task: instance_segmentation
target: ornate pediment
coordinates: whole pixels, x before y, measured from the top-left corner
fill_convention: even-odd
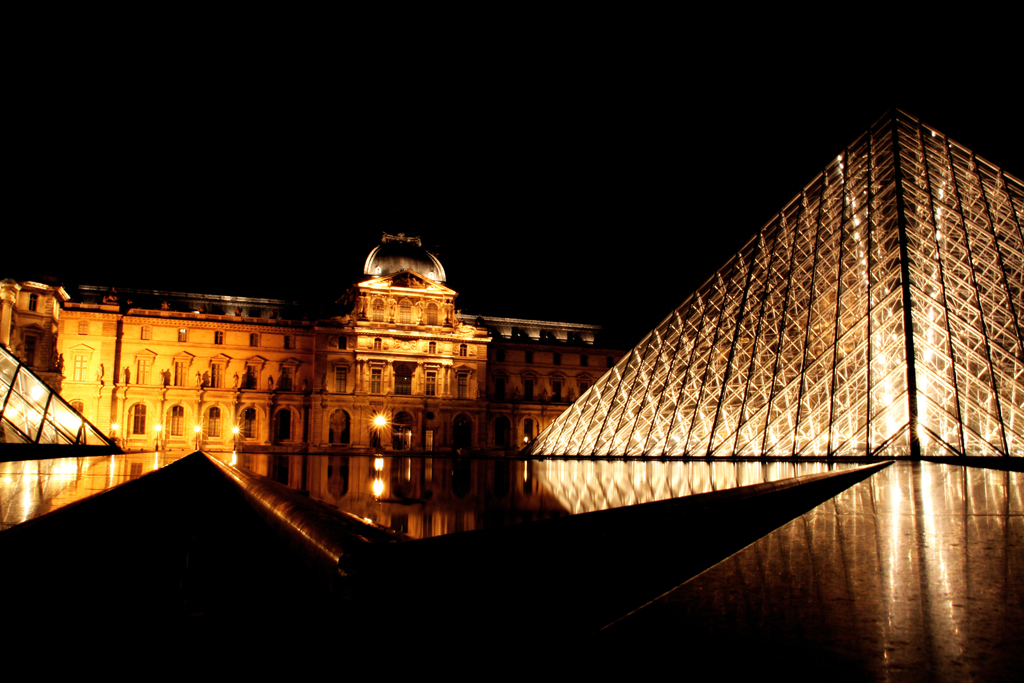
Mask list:
[[[394,273],[375,277],[358,283],[357,287],[361,289],[366,288],[378,290],[400,289],[423,290],[432,293],[440,294],[455,295],[455,291],[433,280],[426,276],[411,270],[404,270]]]

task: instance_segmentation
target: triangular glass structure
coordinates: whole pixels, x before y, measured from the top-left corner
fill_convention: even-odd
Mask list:
[[[1021,324],[1024,319],[1024,184],[911,116],[897,111],[886,115],[846,149],[743,248],[542,433],[524,452],[531,455],[744,456],[750,457],[923,455],[1024,456],[1024,348]]]
[[[5,349],[0,346],[0,443],[51,444],[72,444],[111,447],[110,443],[101,433],[55,392]]]

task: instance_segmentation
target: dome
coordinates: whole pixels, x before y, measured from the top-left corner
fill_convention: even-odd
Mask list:
[[[364,275],[385,275],[405,270],[411,270],[438,282],[445,282],[446,278],[444,269],[438,258],[424,249],[420,237],[406,236],[403,232],[393,236],[385,233],[382,238],[382,243],[373,249],[367,257],[364,267]]]

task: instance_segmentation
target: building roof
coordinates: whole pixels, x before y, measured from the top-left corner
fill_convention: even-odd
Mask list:
[[[446,282],[446,277],[444,268],[436,256],[423,248],[420,236],[407,236],[403,233],[392,235],[384,233],[382,237],[382,243],[373,249],[367,257],[364,267],[364,275],[385,275],[405,270],[411,270],[424,275],[438,282]]]

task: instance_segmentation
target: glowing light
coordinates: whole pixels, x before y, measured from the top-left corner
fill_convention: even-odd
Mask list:
[[[36,386],[31,389],[30,394],[32,399],[38,402],[44,397],[46,392],[39,386]]]
[[[380,497],[383,491],[384,486],[383,479],[378,478],[373,481],[372,487],[373,493],[375,497]]]
[[[384,460],[382,457],[377,457],[374,461],[374,470],[379,471],[383,470]]]
[[[115,431],[119,430],[121,428],[120,427],[119,423],[115,423],[117,422],[111,424],[111,429]]]
[[[232,427],[232,433],[235,435],[239,434],[240,430],[239,426],[236,425]]]
[[[197,425],[194,426],[194,432],[198,434],[201,430],[201,426],[197,424]]]
[[[373,423],[377,428],[386,426],[387,422],[387,418],[383,415],[378,414],[373,418]]]

